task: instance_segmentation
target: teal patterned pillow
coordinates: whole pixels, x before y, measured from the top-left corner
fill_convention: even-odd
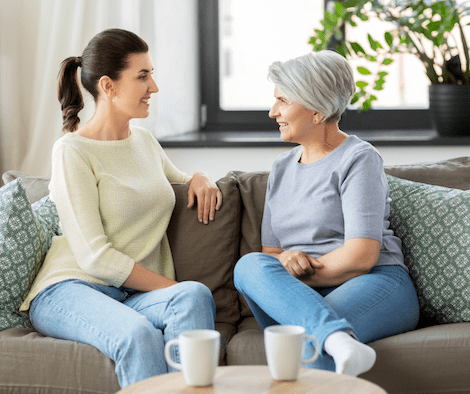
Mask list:
[[[55,206],[47,196],[31,205],[26,194],[20,178],[0,188],[0,330],[16,327],[32,327],[28,317],[18,312],[18,308],[22,303],[32,284],[44,260],[47,251],[52,241],[52,236],[60,234],[58,215]]]
[[[410,271],[410,275],[416,287],[422,315],[440,323],[463,322],[470,322],[470,193],[460,190],[414,182],[387,175],[392,200],[391,205],[390,224],[396,235],[402,240],[405,263]]]

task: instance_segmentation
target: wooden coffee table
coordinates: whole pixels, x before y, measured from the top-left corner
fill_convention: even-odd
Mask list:
[[[217,368],[213,386],[203,387],[194,387],[186,385],[182,372],[165,374],[144,380],[129,386],[116,394],[199,394],[207,393],[222,394],[242,393],[247,394],[260,394],[264,393],[277,394],[287,394],[291,393],[300,394],[320,393],[351,394],[387,394],[384,390],[378,386],[363,379],[337,374],[329,371],[306,369],[302,368],[297,381],[273,381],[267,366],[225,366]]]

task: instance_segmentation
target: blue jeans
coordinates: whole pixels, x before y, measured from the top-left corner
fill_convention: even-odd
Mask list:
[[[215,306],[211,291],[199,282],[182,282],[166,288],[144,293],[124,288],[118,288],[94,284],[78,280],[67,280],[48,287],[42,291],[34,298],[29,313],[34,329],[45,336],[77,341],[89,344],[97,348],[115,362],[115,370],[122,388],[141,380],[170,371],[164,359],[164,346],[167,341],[177,337],[183,331],[197,329],[214,329]],[[173,359],[179,362],[179,355],[173,346]]]
[[[242,257],[235,267],[234,278],[236,287],[246,300],[261,328],[278,324],[304,326],[306,333],[316,337],[320,344],[320,358],[305,367],[335,371],[334,359],[323,351],[324,341],[331,333],[341,330],[354,333],[359,341],[365,343],[414,329],[418,323],[419,307],[415,288],[409,276],[404,268],[396,265],[374,267],[369,273],[349,280],[338,287],[313,289],[291,275],[275,257],[260,253],[251,253]],[[307,341],[304,359],[313,355],[314,349],[312,342]]]

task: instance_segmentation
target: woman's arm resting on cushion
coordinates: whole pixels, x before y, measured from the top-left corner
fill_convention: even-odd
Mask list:
[[[375,265],[378,259],[381,247],[381,243],[376,240],[364,238],[355,238],[346,240],[343,246],[325,255],[315,259],[303,252],[293,250],[285,251],[279,248],[273,248],[263,247],[262,251],[279,259],[288,272],[295,277],[312,287],[328,287],[337,286],[355,277],[368,273]]]
[[[186,183],[190,185],[188,192],[188,208],[192,208],[197,198],[198,220],[208,225],[209,220],[212,221],[215,219],[215,211],[220,209],[222,202],[222,194],[220,190],[217,186],[207,174],[201,172],[196,172],[193,177]]]
[[[164,288],[171,286],[177,283],[177,282],[164,276],[158,274],[151,271],[137,263],[135,263],[134,267],[126,281],[124,282],[123,286],[132,289],[144,292],[152,291],[152,290]]]

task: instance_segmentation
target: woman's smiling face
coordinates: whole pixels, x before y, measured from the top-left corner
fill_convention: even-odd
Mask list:
[[[149,101],[152,93],[157,93],[159,90],[152,76],[153,66],[149,53],[139,53],[129,55],[129,65],[121,74],[118,80],[113,81],[116,95],[113,101],[114,107],[130,119],[135,118],[146,118],[149,114]]]
[[[306,108],[300,104],[290,101],[276,88],[274,92],[275,101],[269,113],[269,117],[275,119],[279,125],[282,140],[297,143],[301,143],[304,135],[310,131],[314,125],[314,116],[315,112]]]

